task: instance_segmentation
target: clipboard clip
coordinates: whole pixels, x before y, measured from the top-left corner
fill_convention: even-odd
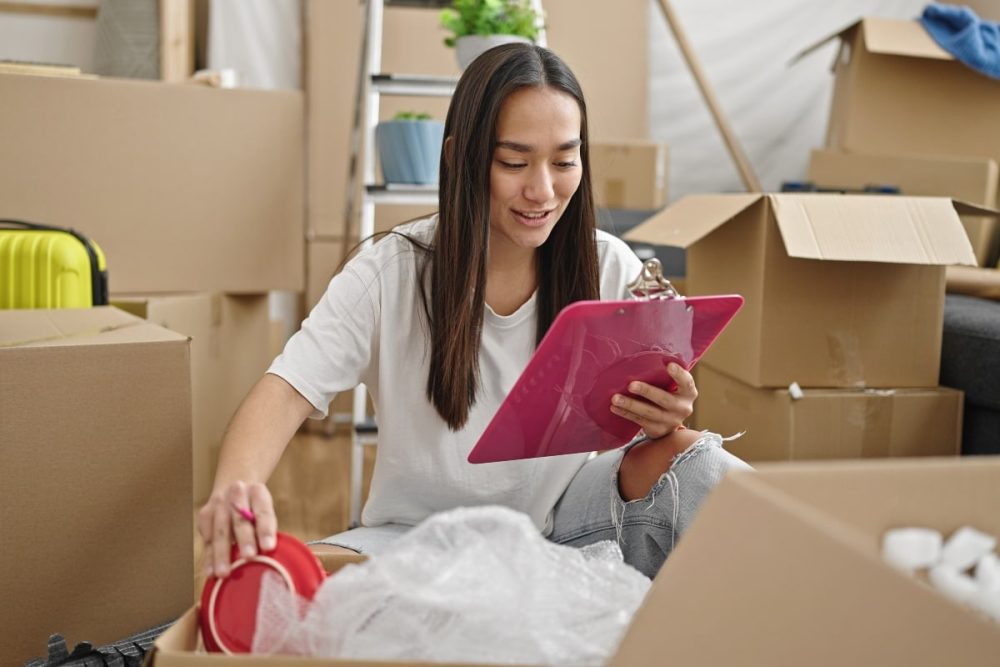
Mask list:
[[[632,298],[636,300],[652,300],[677,298],[681,296],[671,283],[663,275],[662,266],[659,260],[655,258],[644,260],[639,276],[627,286]]]

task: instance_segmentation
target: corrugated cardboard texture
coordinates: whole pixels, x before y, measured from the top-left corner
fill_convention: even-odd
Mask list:
[[[625,239],[687,247],[687,285],[691,295],[738,293],[748,298],[744,309],[704,357],[705,362],[749,384],[761,387],[786,387],[793,381],[805,387],[926,387],[937,386],[944,293],[944,264],[952,257],[973,265],[975,259],[951,202],[945,199],[810,194],[806,195],[707,195],[687,197],[626,233]],[[815,255],[817,259],[790,258],[788,243],[801,255]],[[817,257],[862,258],[869,261],[843,261]]]
[[[4,532],[0,557],[0,665],[16,665],[45,652],[48,635],[59,631],[71,643],[85,640],[101,645],[174,618],[190,604],[192,563],[191,460],[191,400],[188,339],[106,306],[89,310],[41,311],[0,311],[0,331],[42,338],[61,332],[63,340],[0,347],[0,524]]]
[[[118,80],[85,80],[0,74],[0,136],[5,159],[0,162],[0,195],[6,216],[79,229],[98,242],[107,255],[111,290],[132,292],[213,291],[256,293],[273,289],[303,289],[303,96],[297,92],[211,89],[201,86]]]
[[[822,188],[862,188],[869,185],[888,185],[898,187],[904,195],[942,196],[994,208],[997,202],[998,172],[997,162],[989,158],[963,158],[959,157],[849,153],[831,150],[813,150],[807,178]],[[1000,246],[1000,223],[993,217],[963,215],[961,219],[980,267],[995,265]]]
[[[272,360],[269,349],[270,325],[267,295],[228,295],[216,293],[199,293],[151,296],[112,295],[112,304],[147,320],[191,338],[191,359],[193,430],[193,503],[198,506],[209,496],[214,475],[216,456],[224,432],[237,407],[252,387],[263,375]]]
[[[876,390],[828,389],[803,389],[802,399],[793,399],[787,389],[754,388],[702,363],[698,369],[697,427],[729,435],[745,432],[743,436],[728,444],[727,449],[748,461],[842,459],[956,455],[960,451],[963,392],[948,388]]]
[[[644,141],[623,142],[590,142],[590,159],[596,204],[604,208],[650,210],[659,209],[667,203],[667,176],[668,148],[666,144]]]
[[[843,48],[835,66],[835,86],[827,137],[827,146],[851,151],[988,157],[1000,162],[1000,133],[996,133],[996,118],[1000,116],[1000,88],[995,81],[953,59],[936,45],[917,22],[882,19],[867,19],[842,35],[849,48]]]
[[[1000,461],[943,461],[933,460],[811,464],[785,464],[727,477],[705,502],[696,519],[660,573],[610,666],[657,664],[657,658],[669,653],[672,663],[689,665],[909,665],[920,667],[947,665],[993,666],[1000,652],[1000,627],[953,602],[936,591],[881,562],[880,543],[885,529],[903,526],[926,526],[949,533],[966,524],[1000,536],[1000,519],[994,509],[1000,502]]]
[[[354,99],[362,34],[363,4],[324,0],[306,0],[305,75],[307,98],[309,236],[342,236]],[[613,3],[597,3],[582,12],[578,0],[548,0],[544,3],[549,46],[568,62],[580,81],[588,100],[589,126],[592,139],[645,139],[648,133],[647,94],[647,4],[641,0],[623,0]],[[439,25],[437,10],[389,7],[385,13],[382,62],[383,72],[458,76],[453,50],[442,45],[446,33]],[[386,118],[403,109],[426,111],[443,121],[447,107],[447,99],[383,97],[379,116]],[[396,207],[384,206],[390,217]],[[401,213],[395,222],[407,219]]]

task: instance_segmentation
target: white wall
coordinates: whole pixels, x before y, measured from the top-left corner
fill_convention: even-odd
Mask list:
[[[804,178],[810,150],[823,144],[832,85],[829,67],[835,55],[836,46],[832,44],[790,67],[788,63],[799,51],[863,16],[873,15],[909,19],[918,17],[926,0],[726,0],[673,0],[671,4],[700,60],[721,107],[744,148],[765,190],[778,190],[782,181]],[[649,0],[650,85],[649,104],[651,137],[670,143],[670,201],[693,192],[743,191],[739,176],[662,15],[658,0]]]

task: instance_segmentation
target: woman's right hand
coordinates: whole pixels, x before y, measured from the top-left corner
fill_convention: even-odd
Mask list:
[[[229,573],[231,565],[230,558],[231,546],[235,541],[239,546],[239,552],[242,557],[251,557],[262,551],[268,551],[276,547],[277,522],[271,496],[265,484],[236,481],[225,487],[214,491],[205,505],[199,510],[197,518],[198,530],[204,542],[205,576],[225,577]],[[240,513],[239,507],[252,513],[254,521],[247,519]]]

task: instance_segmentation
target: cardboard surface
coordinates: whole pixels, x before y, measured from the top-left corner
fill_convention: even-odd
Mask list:
[[[112,305],[191,338],[191,361],[193,436],[193,503],[197,506],[206,500],[211,491],[218,450],[225,430],[237,407],[252,387],[263,375],[271,361],[268,295],[230,295],[215,293],[192,293],[188,294],[138,295],[112,295]]]
[[[1000,654],[1000,627],[880,561],[880,543],[886,529],[905,526],[925,526],[949,533],[966,524],[1000,537],[1000,460],[981,458],[775,464],[727,477],[710,496],[662,570],[609,666],[656,664],[656,657],[669,653],[673,662],[688,665],[906,665],[915,667],[947,665],[991,666]]]
[[[0,523],[4,531],[0,562],[0,663],[6,667],[46,653],[47,636],[57,631],[71,644],[86,640],[98,646],[177,617],[190,603],[193,544],[191,497],[191,398],[188,339],[108,306],[83,310],[0,310]]]
[[[307,121],[308,236],[343,236],[354,99],[362,34],[363,4],[324,0],[305,0],[304,50]],[[648,133],[647,92],[648,83],[647,40],[648,5],[642,0],[621,0],[615,3],[599,3],[581,12],[578,0],[545,0],[548,45],[567,61],[580,81],[587,99],[591,140],[645,139]],[[458,76],[459,72],[453,49],[445,47],[442,42],[447,33],[439,26],[438,11],[390,6],[384,13],[382,72]],[[400,110],[424,111],[444,121],[448,99],[382,97],[379,117],[388,118]],[[396,224],[406,217],[392,212],[396,206],[383,206]]]
[[[813,150],[809,164],[808,179],[819,187],[856,189],[871,185],[891,185],[899,188],[903,195],[942,196],[994,208],[997,202],[998,168],[995,160],[988,158],[972,158],[912,155],[886,155],[866,153],[850,153],[832,150]],[[980,267],[995,265],[1000,248],[1000,222],[995,217],[967,215],[960,218]]]
[[[802,398],[794,399],[787,389],[755,388],[703,364],[698,367],[697,427],[729,435],[745,432],[743,436],[726,444],[728,449],[746,461],[841,459],[956,455],[960,452],[963,406],[963,392],[949,388],[861,390],[857,389],[802,389]]]
[[[947,199],[864,195],[740,195],[696,195],[684,198],[628,232],[624,239],[687,248],[687,287],[689,295],[742,293],[747,304],[704,357],[704,362],[755,387],[786,387],[794,381],[805,387],[932,387],[937,385],[942,331],[945,263],[975,264],[975,259],[955,208],[960,205]]]
[[[828,147],[861,152],[978,156],[1000,161],[1000,134],[995,131],[997,118],[1000,114],[1000,83],[956,61],[935,43],[917,21],[866,18],[841,32],[842,46],[834,67],[835,82],[826,142]]]
[[[273,289],[302,290],[304,282],[303,211],[303,97],[300,92],[214,89],[200,86],[117,79],[84,80],[0,74],[0,136],[5,158],[0,164],[0,193],[6,216],[75,228],[97,241],[107,256],[110,289],[129,292],[210,291],[257,293]]]
[[[663,207],[667,201],[668,148],[666,144],[654,142],[633,140],[625,142],[593,141],[590,145],[590,158],[595,200],[598,207],[619,209],[655,210]]]

